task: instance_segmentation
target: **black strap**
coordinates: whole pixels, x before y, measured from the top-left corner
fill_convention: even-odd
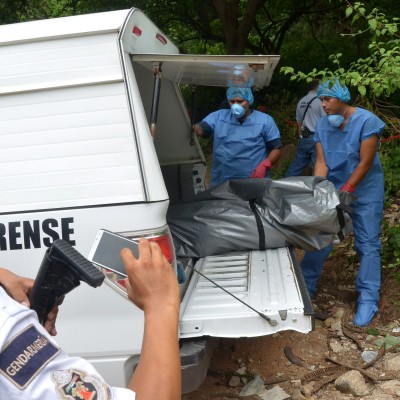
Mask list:
[[[353,209],[349,206],[345,204],[340,204],[336,206],[337,215],[340,227],[340,230],[337,234],[338,237],[340,241],[343,241],[345,237],[343,231],[344,226],[345,228],[345,223],[344,212],[346,212],[351,215],[352,210]]]
[[[302,121],[303,123],[306,114],[310,105],[317,97],[316,95],[315,97],[311,99],[306,108],[303,115]]]
[[[265,238],[265,234],[261,217],[257,208],[255,204],[254,200],[253,200],[249,202],[250,207],[254,214],[256,222],[258,232],[259,236],[259,249],[262,250],[266,250]]]

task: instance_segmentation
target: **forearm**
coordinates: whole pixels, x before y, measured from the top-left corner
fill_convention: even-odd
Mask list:
[[[4,288],[4,291],[5,289],[7,293],[7,289],[4,282],[5,278],[5,275],[7,272],[8,271],[2,268],[0,268],[0,286]]]
[[[16,276],[8,270],[4,268],[0,268],[0,284],[1,282],[4,286],[5,281],[6,283],[13,275],[16,279]]]
[[[300,136],[301,132],[302,122],[298,122],[296,123],[297,125],[297,132]]]
[[[33,280],[32,279],[19,276],[4,268],[0,268],[0,283],[12,298],[20,303],[24,302],[23,303],[29,306],[28,294],[33,284]]]
[[[269,159],[272,165],[274,165],[280,158],[282,154],[282,152],[281,148],[276,148],[272,150],[271,150],[268,155],[268,159]]]
[[[378,139],[376,135],[366,140],[361,143],[360,156],[360,161],[355,169],[347,181],[350,184],[355,188],[363,179],[370,169],[373,163],[376,152],[376,147]]]
[[[371,166],[371,164],[367,164],[360,162],[347,181],[349,183],[354,187],[358,187],[357,186],[362,180],[368,172]]]
[[[321,161],[316,160],[314,168],[314,176],[317,176],[326,177],[328,173],[328,168],[325,163],[325,162],[321,160]]]
[[[159,311],[151,313],[145,314],[144,336],[140,360],[133,376],[128,385],[131,390],[135,391],[138,400],[180,400],[181,396],[181,378],[178,335],[178,310],[166,310],[161,307]]]
[[[322,146],[320,142],[317,142],[315,146],[316,150],[316,159],[314,167],[314,176],[316,176],[327,177],[329,169],[328,168],[326,164],[325,158]]]

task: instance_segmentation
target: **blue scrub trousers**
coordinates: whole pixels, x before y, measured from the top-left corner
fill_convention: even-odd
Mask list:
[[[381,278],[380,249],[381,251],[380,234],[380,230],[383,213],[383,201],[377,201],[366,204],[361,204],[356,201],[353,206],[353,212],[351,216],[353,223],[355,248],[360,258],[360,266],[355,282],[357,290],[359,294],[358,301],[359,304],[372,303],[378,305],[379,301],[379,294]],[[322,271],[325,261],[334,246],[330,245],[325,248],[318,251],[310,252],[306,252],[301,263],[301,267],[310,296],[313,297],[315,293],[317,282]]]
[[[285,174],[285,177],[295,176],[299,176],[303,175],[304,170],[311,162],[313,169],[315,164],[316,154],[314,138],[314,135],[311,135],[306,138],[300,138],[298,142],[297,150],[294,159]]]

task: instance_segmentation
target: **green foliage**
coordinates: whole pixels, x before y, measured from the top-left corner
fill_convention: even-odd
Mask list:
[[[375,7],[369,13],[360,1],[346,8],[346,17],[351,19],[352,26],[360,26],[356,33],[346,34],[347,41],[351,42],[361,35],[369,35],[369,41],[366,45],[368,55],[350,63],[347,69],[341,65],[342,53],[340,52],[333,54],[329,57],[334,67],[333,69],[320,69],[314,68],[309,72],[296,71],[292,66],[281,67],[282,74],[290,76],[291,81],[295,82],[304,81],[309,82],[317,76],[321,76],[326,80],[331,80],[335,77],[339,78],[341,82],[347,85],[357,95],[355,102],[376,113],[386,124],[387,128],[384,133],[385,137],[400,133],[400,120],[398,107],[381,99],[394,98],[394,94],[398,93],[400,88],[400,38],[398,34],[399,18],[395,17],[390,20]],[[380,153],[385,175],[385,186],[386,198],[400,191],[400,141],[391,141],[381,145]]]
[[[203,152],[206,159],[208,159],[212,158],[212,140],[199,137],[198,140],[201,148]]]
[[[400,145],[394,141],[390,141],[385,143],[381,145],[380,154],[381,162],[383,167],[385,180],[385,194],[386,198],[397,195],[400,191]]]
[[[275,180],[284,178],[285,174],[289,167],[291,163],[291,160],[286,160],[282,162],[277,163],[279,164],[278,165],[274,165],[270,172],[270,177]]]
[[[297,130],[295,116],[295,112],[298,98],[293,98],[289,91],[281,90],[280,93],[271,94],[267,91],[256,92],[255,97],[255,101],[252,107],[261,111],[263,111],[272,116],[280,131],[282,141],[284,145],[291,143],[297,138]]]
[[[391,271],[400,285],[400,225],[394,225],[390,226],[385,220],[383,226],[381,238],[382,238],[382,264],[384,269]]]
[[[375,328],[374,328],[369,327],[365,328],[365,333],[367,333],[369,335],[375,336],[379,336],[381,334],[379,330]]]
[[[349,5],[345,11],[348,18],[352,17],[351,24],[365,25],[354,33],[342,35],[352,39],[367,32],[371,35],[370,42],[368,46],[368,55],[351,63],[347,69],[341,66],[342,53],[332,54],[329,58],[333,64],[333,69],[326,68],[321,70],[314,69],[308,73],[299,71],[295,72],[293,68],[289,66],[282,67],[281,72],[286,75],[290,75],[292,80],[296,81],[305,80],[309,82],[316,76],[321,76],[325,79],[339,78],[346,85],[355,87],[362,99],[367,97],[371,100],[380,97],[388,97],[400,89],[400,38],[398,34],[399,18],[395,17],[390,21],[376,8],[368,13],[361,2],[357,2],[353,5]]]
[[[383,233],[382,237],[383,237],[382,241],[383,245],[382,260],[387,263],[393,262],[396,258],[398,262],[400,258],[400,225],[389,225],[386,221],[383,225]]]
[[[0,2],[0,24],[20,22],[43,19],[66,16],[74,14],[75,10],[76,1],[72,0],[31,0],[27,1],[19,0],[11,0],[6,2]]]

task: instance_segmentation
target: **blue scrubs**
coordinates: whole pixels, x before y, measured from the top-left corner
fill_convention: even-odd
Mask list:
[[[384,195],[384,176],[378,153],[376,152],[371,168],[355,190],[357,201],[352,205],[354,210],[351,216],[354,229],[355,248],[360,257],[360,266],[356,281],[356,288],[359,293],[358,304],[370,303],[377,307],[379,301],[380,279],[381,268],[380,263],[380,228],[383,215]],[[351,115],[343,131],[329,124],[327,117],[323,117],[318,121],[314,138],[315,142],[320,142],[323,148],[326,164],[329,170],[327,177],[339,189],[348,180],[360,161],[360,150],[361,142],[374,135],[380,137],[384,127],[384,122],[367,110],[357,107],[355,112]],[[315,292],[316,285],[325,261],[333,246],[328,247],[316,252],[307,252],[302,261],[301,265],[308,289],[312,296]]]
[[[272,117],[264,113],[257,111],[253,111],[241,124],[237,118],[231,114],[230,109],[222,109],[208,115],[202,122],[207,123],[211,130],[208,134],[212,134],[214,139],[213,146],[213,163],[211,173],[211,186],[213,187],[230,179],[245,178],[249,178],[252,173],[259,163],[269,156],[266,143],[276,139],[280,139],[280,135],[279,130]],[[208,130],[204,130],[206,137]]]

